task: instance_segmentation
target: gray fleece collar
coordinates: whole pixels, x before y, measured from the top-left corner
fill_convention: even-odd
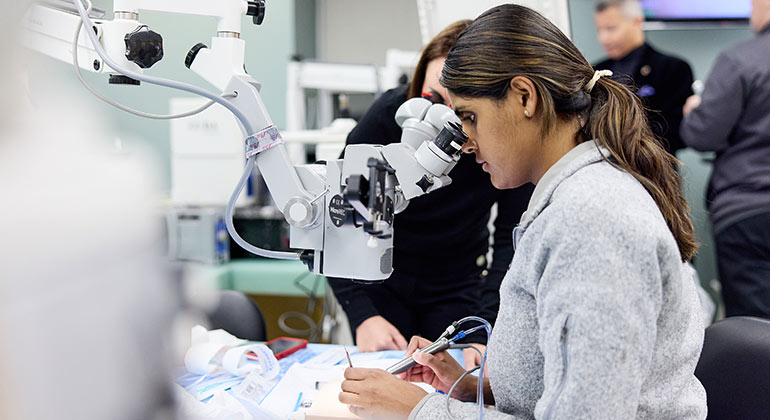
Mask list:
[[[546,172],[537,184],[529,202],[527,210],[522,216],[521,220],[518,226],[523,229],[527,227],[547,205],[553,192],[560,183],[578,170],[590,164],[603,160],[602,154],[609,157],[609,151],[599,145],[594,140],[590,140],[577,145],[561,158],[550,168]]]

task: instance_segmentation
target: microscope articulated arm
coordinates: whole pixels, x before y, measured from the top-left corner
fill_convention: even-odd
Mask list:
[[[114,0],[115,20],[92,22],[80,0],[74,0],[84,27],[81,35],[87,35],[90,45],[81,36],[82,48],[91,47],[104,64],[100,71],[117,72],[130,80],[156,84],[197,94],[223,106],[235,115],[243,132],[246,163],[243,174],[231,196],[226,212],[226,227],[236,243],[252,253],[271,258],[302,259],[313,273],[369,281],[381,281],[390,276],[392,269],[394,215],[405,208],[409,199],[430,192],[451,182],[448,174],[459,158],[462,144],[467,140],[456,117],[449,108],[421,99],[407,101],[397,115],[397,121],[404,128],[402,142],[386,146],[354,145],[346,147],[345,159],[310,165],[292,165],[279,134],[259,94],[260,84],[243,70],[245,43],[239,38],[241,16],[253,15],[256,24],[264,15],[264,1],[226,0]],[[131,42],[137,33],[143,38],[151,31],[137,20],[139,10],[214,16],[218,18],[217,34],[209,47],[199,44],[190,51],[185,64],[225,95],[216,94],[197,86],[144,74],[143,70],[162,58],[162,37],[154,32],[149,43]],[[261,249],[243,240],[235,230],[232,220],[235,203],[245,186],[255,165],[265,180],[274,201],[290,225],[290,247],[301,252],[283,252]],[[79,21],[72,20],[72,15],[50,14],[34,9],[30,14],[28,28],[38,40],[47,39],[45,20],[66,21],[72,33],[64,29],[55,36],[58,47],[70,50]],[[42,51],[62,60],[72,62],[72,56]],[[27,45],[40,51],[36,42]],[[132,51],[132,44],[142,47]]]
[[[264,16],[265,5],[264,0],[255,2],[242,0],[161,0],[114,0],[113,9],[117,16],[127,16],[123,13],[137,15],[140,10],[164,12],[175,14],[186,14],[206,16],[218,17],[217,32],[240,34],[242,17],[248,14],[261,14],[260,21]]]
[[[246,137],[260,142],[253,147],[265,149],[254,155],[255,162],[267,185],[274,202],[290,224],[294,226],[303,227],[307,226],[313,222],[320,212],[319,205],[309,202],[315,197],[305,189],[280,139],[280,135],[274,126],[267,110],[262,101],[259,91],[260,84],[248,75],[232,75],[229,83],[223,91],[237,93],[236,97],[229,99],[234,105],[241,109],[257,132],[248,134],[242,124],[241,127]],[[227,65],[223,64],[223,70],[227,70]]]

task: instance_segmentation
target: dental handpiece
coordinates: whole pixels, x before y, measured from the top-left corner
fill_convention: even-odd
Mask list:
[[[417,351],[429,354],[434,354],[449,348],[452,343],[449,339],[442,337],[422,349],[418,349]],[[396,363],[386,369],[387,372],[393,374],[397,374],[402,372],[417,364],[412,356],[408,356]]]

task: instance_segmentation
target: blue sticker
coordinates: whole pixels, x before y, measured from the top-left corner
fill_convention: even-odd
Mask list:
[[[642,85],[637,92],[637,95],[641,98],[649,97],[654,95],[656,91],[654,87],[650,85]]]

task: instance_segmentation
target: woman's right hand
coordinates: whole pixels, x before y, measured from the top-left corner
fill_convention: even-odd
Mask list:
[[[450,355],[445,351],[440,352],[433,355],[415,351],[419,348],[424,348],[432,342],[422,337],[414,336],[407,347],[406,356],[412,355],[417,365],[398,375],[402,379],[412,382],[423,382],[447,394],[455,382],[465,371],[461,365]],[[456,387],[451,397],[463,401],[475,401],[476,395],[477,377],[468,374]]]

